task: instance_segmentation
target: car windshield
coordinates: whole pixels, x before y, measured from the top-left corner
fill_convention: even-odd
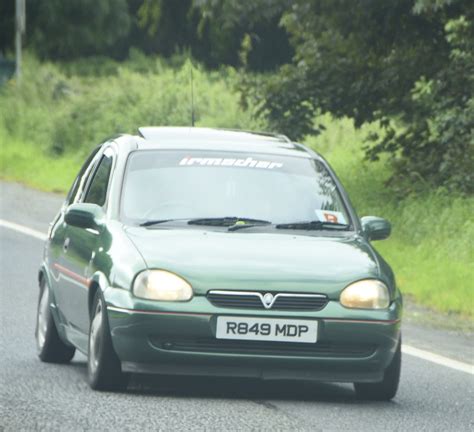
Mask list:
[[[350,220],[333,179],[320,161],[309,158],[268,154],[213,151],[142,150],[131,153],[126,167],[121,204],[121,216],[124,221],[138,224],[155,221],[165,221],[179,219],[188,220],[200,218],[247,218],[269,222],[276,224],[311,221],[321,221],[339,224],[350,224]]]

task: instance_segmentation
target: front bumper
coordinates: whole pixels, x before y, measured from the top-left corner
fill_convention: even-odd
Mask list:
[[[401,301],[394,302],[387,311],[366,311],[345,309],[338,302],[330,301],[323,310],[315,312],[289,312],[215,307],[203,296],[194,297],[190,302],[168,304],[136,299],[128,291],[109,287],[104,293],[108,309],[108,316],[114,349],[121,360],[123,371],[142,373],[250,377],[266,379],[295,379],[340,382],[371,382],[380,381],[396,350],[400,335]],[[313,344],[221,340],[215,338],[217,315],[242,316],[251,316],[296,319],[314,319],[319,321],[318,342]]]

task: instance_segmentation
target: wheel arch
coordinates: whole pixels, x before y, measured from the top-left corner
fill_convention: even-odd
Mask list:
[[[48,285],[51,291],[52,286],[50,278],[51,276],[46,265],[43,263],[39,269],[38,272],[37,277],[38,287],[41,288],[41,285],[44,280]],[[54,297],[54,292],[53,294],[53,299]]]
[[[107,278],[104,274],[100,272],[96,272],[90,279],[88,297],[88,305],[89,317],[91,316],[91,312],[92,306],[96,292],[100,289],[103,293],[109,285],[109,282]]]
[[[38,271],[38,277],[37,275],[38,280],[38,284],[40,284],[40,286],[45,276],[44,273],[44,269],[41,267]]]

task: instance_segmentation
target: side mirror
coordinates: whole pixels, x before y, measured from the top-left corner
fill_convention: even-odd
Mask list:
[[[385,239],[389,237],[391,233],[391,226],[390,222],[385,219],[379,217],[371,216],[366,216],[361,218],[362,229],[369,239],[370,240],[381,240]]]
[[[64,216],[65,222],[69,225],[77,227],[87,229],[85,228],[97,229],[102,225],[102,221],[104,217],[104,212],[102,208],[95,204],[89,203],[76,203],[68,207]]]

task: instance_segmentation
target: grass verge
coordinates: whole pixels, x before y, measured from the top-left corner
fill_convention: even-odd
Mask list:
[[[0,146],[1,150],[0,163],[0,178],[7,180],[20,182],[28,186],[45,191],[58,192],[65,192],[69,188],[83,161],[76,157],[70,155],[61,157],[55,157],[49,156],[38,146],[28,142],[16,138],[8,137],[6,133],[0,130]]]

